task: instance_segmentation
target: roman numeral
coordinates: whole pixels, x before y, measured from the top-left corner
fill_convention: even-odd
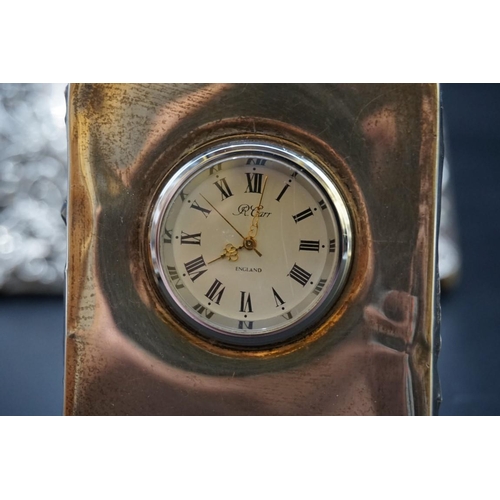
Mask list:
[[[336,248],[336,241],[337,240],[334,239],[330,240],[329,248],[329,252],[335,252]]]
[[[325,285],[327,280],[325,279],[321,279],[318,283],[316,287],[313,292],[315,295],[319,295]]]
[[[181,231],[181,245],[184,244],[201,245],[201,233],[190,234],[186,233],[183,231]]]
[[[218,165],[213,166],[209,168],[209,175],[213,175],[215,172],[219,172],[221,170],[222,166],[222,164],[218,164]]]
[[[222,283],[216,279],[215,280],[213,284],[212,284],[207,293],[205,296],[210,300],[214,302],[218,305],[220,304],[220,301],[223,294],[225,290],[225,287],[223,287]]]
[[[253,329],[253,321],[246,322],[244,321],[239,321],[238,324],[238,329]]]
[[[305,286],[309,280],[311,276],[311,274],[295,264],[294,265],[288,275],[290,277],[296,281],[303,286]]]
[[[175,267],[167,265],[167,270],[169,274],[170,278],[174,284],[175,288],[178,289],[184,288],[184,286],[180,278],[179,277]]]
[[[164,234],[163,241],[165,243],[171,244],[172,242],[172,229],[168,230],[165,226],[164,230]]]
[[[324,200],[321,200],[318,202],[321,209],[324,210],[327,208],[326,203],[325,204]]]
[[[246,164],[249,165],[256,165],[265,166],[266,161],[267,161],[266,159],[254,158],[249,158]]]
[[[276,201],[278,201],[279,202],[286,191],[290,186],[290,184],[285,184],[283,188],[276,199]]]
[[[272,289],[274,298],[276,305],[276,307],[279,307],[286,303],[285,302],[279,295],[273,287]]]
[[[206,265],[202,256],[201,257],[196,258],[189,262],[184,264],[187,272],[189,276],[193,282],[197,279],[208,270],[204,269],[199,271],[197,271]]]
[[[189,193],[185,194],[183,190],[182,190],[180,194],[181,200],[183,203],[184,201],[189,195]]]
[[[208,217],[209,213],[210,215],[211,210],[205,208],[200,206],[197,202],[196,200],[191,204],[191,208],[193,208],[202,212],[205,217]]]
[[[244,292],[246,291],[241,291],[240,313],[241,312],[246,312],[251,313],[253,312],[250,293]]]
[[[221,201],[225,200],[227,198],[231,197],[233,194],[230,189],[225,178],[223,178],[214,183],[220,191],[222,196]]]
[[[196,310],[199,314],[203,316],[203,315],[208,319],[210,319],[214,314],[214,312],[210,311],[200,304],[198,304],[194,306],[194,310]]]
[[[311,208],[307,208],[307,209],[295,215],[293,215],[293,218],[296,224],[297,223],[313,215]]]
[[[261,193],[262,185],[262,180],[263,174],[259,173],[246,173],[247,181],[247,188],[244,193]]]
[[[314,251],[319,252],[320,243],[319,240],[301,240],[300,243],[299,247],[299,251]]]

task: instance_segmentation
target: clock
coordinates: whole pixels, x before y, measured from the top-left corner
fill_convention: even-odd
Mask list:
[[[268,140],[255,139],[224,142],[202,148],[174,168],[162,185],[152,210],[149,231],[150,260],[156,283],[167,306],[195,333],[206,339],[234,348],[259,348],[286,342],[303,336],[333,307],[347,280],[354,241],[350,214],[335,180],[330,173],[317,162],[290,146]]]
[[[437,85],[293,84],[186,84],[76,84],[69,87],[68,104],[69,174],[66,316],[66,414],[203,415],[402,415],[435,413],[440,398],[436,372],[439,315],[436,259],[439,212],[440,166],[440,99]]]

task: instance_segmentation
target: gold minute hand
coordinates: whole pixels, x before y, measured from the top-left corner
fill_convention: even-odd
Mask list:
[[[242,239],[245,240],[245,236],[242,235],[229,221],[229,220],[224,217],[209,200],[204,197],[204,196],[200,194],[201,197],[217,212]],[[262,254],[255,248],[252,249],[260,256],[262,256]]]
[[[264,178],[264,183],[259,202],[258,206],[256,207],[256,211],[251,223],[247,238],[255,238],[257,234],[259,221],[260,213],[263,207],[262,205],[262,201],[266,186],[268,178],[267,174]]]

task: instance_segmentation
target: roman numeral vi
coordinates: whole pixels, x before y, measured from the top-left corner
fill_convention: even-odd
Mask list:
[[[241,291],[240,313],[241,312],[245,312],[252,313],[253,311],[252,306],[251,297],[250,293],[244,292],[246,291]]]

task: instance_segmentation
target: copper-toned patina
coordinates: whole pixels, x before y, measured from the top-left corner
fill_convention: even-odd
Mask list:
[[[395,415],[435,413],[436,387],[435,363],[437,339],[436,260],[439,177],[439,93],[437,85],[310,85],[201,85],[88,84],[70,86],[68,115],[70,163],[68,215],[66,414],[261,415]],[[258,137],[292,145],[329,171],[337,181],[351,213],[354,229],[354,250],[349,279],[338,301],[310,332],[285,344],[252,350],[233,349],[207,341],[191,331],[169,309],[155,285],[148,249],[148,233],[152,206],[165,176],[184,158],[213,141]]]

